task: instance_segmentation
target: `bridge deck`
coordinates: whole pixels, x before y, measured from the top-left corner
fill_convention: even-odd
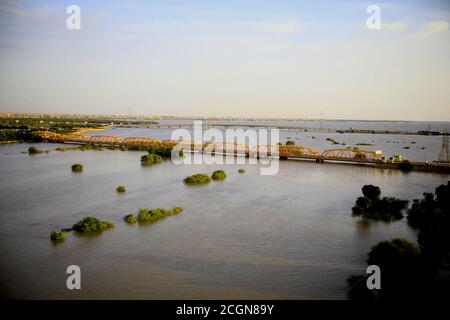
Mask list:
[[[195,151],[207,153],[219,153],[246,156],[265,156],[278,157],[286,159],[313,160],[317,162],[345,162],[349,163],[373,165],[379,168],[384,168],[399,169],[400,163],[396,162],[387,162],[383,160],[380,152],[368,151],[369,150],[347,148],[343,149],[334,149],[326,150],[320,154],[314,149],[301,146],[281,145],[259,145],[252,148],[248,145],[244,144],[216,143],[200,143],[193,141],[178,141],[153,139],[145,137],[126,137],[101,135],[99,136],[89,136],[81,134],[59,134],[46,131],[39,134],[44,141],[59,143],[88,144],[93,144],[111,146],[135,146],[147,148],[155,147],[171,149],[175,147],[182,149],[184,151]],[[450,164],[436,163],[410,162],[411,166],[411,170],[422,171],[432,171],[446,173],[450,173]]]

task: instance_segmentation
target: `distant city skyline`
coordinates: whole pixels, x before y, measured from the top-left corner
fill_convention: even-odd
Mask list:
[[[54,0],[22,1],[6,1],[0,2],[0,113],[37,113],[129,115],[155,115],[170,116],[299,119],[354,120],[433,121],[450,121],[450,1],[410,1],[388,0],[380,2],[345,0],[341,1],[279,1],[231,0],[224,2],[200,1],[58,1]],[[369,30],[366,26],[368,5],[377,5],[381,10],[381,30]],[[81,30],[68,30],[66,7],[77,4],[81,11]]]

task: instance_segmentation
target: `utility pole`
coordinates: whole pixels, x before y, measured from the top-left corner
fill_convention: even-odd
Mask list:
[[[437,162],[444,163],[450,163],[449,141],[449,137],[447,133],[447,130],[445,130],[445,132],[443,136],[442,145],[438,158]]]

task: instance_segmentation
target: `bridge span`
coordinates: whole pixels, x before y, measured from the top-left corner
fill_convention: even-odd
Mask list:
[[[79,133],[65,134],[60,134],[47,131],[43,131],[38,133],[44,142],[82,144],[91,144],[109,146],[130,146],[146,148],[162,148],[171,150],[175,147],[187,152],[199,152],[215,154],[231,154],[237,156],[259,156],[278,157],[281,159],[295,159],[315,161],[320,163],[327,162],[342,162],[371,165],[380,168],[400,169],[402,162],[386,161],[381,151],[373,151],[355,148],[328,149],[319,154],[316,148],[310,148],[298,145],[264,145],[250,146],[247,144],[243,144],[219,142],[210,142],[202,143],[194,141],[185,141],[163,140],[145,137],[125,137],[109,135],[102,135],[90,136]],[[446,173],[450,173],[450,164],[421,162],[408,162],[411,165],[410,170],[421,171],[432,171]]]

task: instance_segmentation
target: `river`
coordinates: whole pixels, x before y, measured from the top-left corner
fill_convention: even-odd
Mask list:
[[[0,187],[2,191],[0,206],[2,221],[0,228],[0,275],[2,294],[8,297],[32,299],[77,299],[81,298],[116,299],[220,299],[235,298],[258,299],[347,299],[345,277],[355,273],[364,273],[368,249],[379,241],[400,236],[415,241],[416,235],[404,220],[388,224],[380,222],[371,223],[369,227],[360,224],[351,214],[351,208],[365,183],[381,186],[382,194],[412,200],[448,181],[449,177],[443,174],[386,170],[357,165],[325,164],[297,161],[281,161],[278,175],[260,176],[258,165],[176,165],[168,161],[149,167],[141,167],[139,159],[144,152],[111,150],[55,152],[56,144],[41,143],[32,145],[51,152],[32,156],[25,153],[30,144],[0,145]],[[81,236],[70,232],[63,243],[53,244],[49,238],[50,231],[70,226],[85,215],[92,215],[115,223],[115,227],[97,236]],[[139,208],[169,208],[183,206],[183,213],[146,226],[128,225],[122,221],[124,215],[137,212]],[[228,175],[227,180],[203,186],[188,186],[183,183],[184,176],[201,172],[210,173],[217,169],[224,169]],[[410,138],[434,153],[439,151],[439,137],[405,136],[390,136],[388,140],[405,141]],[[82,274],[82,290],[66,289],[66,267],[74,264],[80,266]],[[82,174],[71,173],[70,165],[81,162],[85,168]],[[115,189],[119,184],[126,185],[127,192],[119,195]],[[130,130],[126,135],[130,136],[143,129],[110,129],[110,131]],[[370,140],[386,138],[370,134]],[[243,175],[237,172],[241,166],[247,170]],[[351,139],[360,140],[366,137],[354,135]],[[325,148],[329,142],[320,137]],[[146,131],[148,136],[154,135],[154,131]],[[298,139],[310,139],[300,134]],[[348,141],[346,136],[336,137]]]

